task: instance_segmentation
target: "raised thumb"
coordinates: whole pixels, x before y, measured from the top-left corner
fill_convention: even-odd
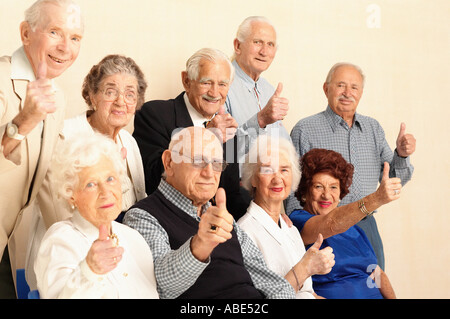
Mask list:
[[[320,248],[323,242],[323,237],[321,233],[320,232],[315,242],[311,247],[311,248],[315,248],[319,250],[320,250]]]
[[[382,180],[386,180],[389,179],[389,174],[390,166],[388,162],[384,162],[383,172],[382,176]]]
[[[45,79],[47,76],[47,62],[46,64],[45,60],[43,60],[39,62],[37,69],[36,79],[38,80],[41,79]]]
[[[226,210],[226,194],[224,189],[222,188],[218,188],[215,198],[216,206],[221,208],[225,208]]]
[[[226,114],[225,109],[225,107],[223,103],[222,105],[220,105],[218,113],[220,115],[224,115]]]
[[[406,124],[402,122],[400,126],[400,129],[398,137],[400,137],[404,135],[405,135],[406,131]]]
[[[278,85],[274,94],[274,96],[279,97],[281,94],[283,88],[283,84],[281,82],[279,83],[278,84]]]
[[[99,226],[99,236],[98,240],[103,241],[108,240],[109,234],[108,229],[105,224],[104,226],[103,224]]]

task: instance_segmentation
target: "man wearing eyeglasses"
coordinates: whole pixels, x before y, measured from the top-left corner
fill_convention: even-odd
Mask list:
[[[243,198],[240,191],[239,170],[237,159],[237,139],[235,135],[237,127],[237,123],[231,115],[225,113],[224,105],[228,90],[234,76],[234,69],[228,57],[218,50],[205,48],[198,51],[191,56],[186,63],[186,70],[182,72],[182,83],[185,90],[177,98],[164,101],[157,100],[145,103],[135,116],[133,137],[137,140],[143,162],[145,175],[146,193],[150,194],[154,192],[158,186],[163,170],[161,155],[168,147],[172,135],[175,129],[193,126],[211,128],[221,136],[224,152],[224,156],[230,164],[223,173],[220,180],[220,187],[224,188],[228,197],[227,207],[236,220],[244,214],[249,204],[249,200]]]
[[[226,208],[227,198],[223,189],[218,188],[221,173],[224,168],[222,144],[210,130],[200,127],[188,127],[174,134],[167,150],[162,153],[162,160],[165,171],[157,190],[151,195],[135,204],[125,215],[124,223],[140,232],[149,245],[153,255],[158,292],[161,299],[173,298],[202,299],[214,298],[229,299],[295,298],[295,292],[287,281],[267,268],[261,253],[249,237],[239,228]],[[209,200],[216,195],[216,206],[211,205]]]

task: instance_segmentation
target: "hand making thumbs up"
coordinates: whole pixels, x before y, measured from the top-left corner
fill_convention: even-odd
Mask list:
[[[39,123],[46,118],[47,114],[52,113],[56,111],[56,102],[54,89],[51,80],[47,78],[47,65],[44,58],[38,65],[36,72],[36,80],[28,84],[25,101],[23,108],[17,117],[15,122],[20,129],[20,133],[25,136]]]
[[[302,259],[306,260],[306,267],[307,273],[311,276],[317,274],[326,274],[330,272],[335,263],[334,258],[333,249],[329,246],[321,250],[320,248],[323,242],[323,236],[319,233],[316,241],[306,252]]]
[[[407,157],[414,153],[416,145],[416,141],[413,135],[411,134],[406,134],[406,127],[405,123],[401,123],[399,135],[398,135],[396,143],[397,154],[402,157]]]
[[[191,249],[194,256],[201,261],[206,260],[216,246],[229,240],[232,236],[231,232],[233,228],[233,216],[227,211],[226,204],[226,195],[224,189],[219,188],[215,196],[216,206],[210,206],[205,213],[201,214],[201,220],[199,224],[199,228],[197,233],[192,240],[191,245]]]
[[[285,98],[281,96],[282,91],[283,87],[282,83],[279,83],[273,95],[266,105],[258,114],[258,122],[260,127],[263,128],[270,124],[280,120],[283,120],[287,113],[289,109],[289,101]]]
[[[98,240],[94,241],[86,257],[86,261],[92,271],[97,274],[105,274],[111,271],[115,268],[122,258],[122,255],[124,251],[122,247],[117,247],[114,241],[110,237],[108,228],[104,225],[100,225],[99,230],[99,235]]]
[[[386,204],[390,202],[399,198],[402,186],[400,178],[395,177],[390,179],[389,172],[390,168],[389,163],[385,162],[384,164],[382,178],[380,185],[375,193],[378,197],[381,205]]]
[[[233,138],[237,130],[238,124],[236,120],[228,113],[226,113],[224,105],[221,105],[218,112],[210,122],[206,128],[212,129],[222,142],[223,143],[232,138]]]

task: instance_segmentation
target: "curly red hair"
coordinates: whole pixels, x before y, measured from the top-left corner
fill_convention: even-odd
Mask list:
[[[354,167],[344,159],[340,153],[331,150],[323,149],[312,149],[305,154],[304,154],[300,160],[301,171],[302,175],[298,188],[295,194],[301,205],[305,206],[305,201],[301,199],[304,198],[312,184],[313,176],[318,173],[329,173],[335,178],[339,180],[340,186],[340,200],[349,193],[349,189],[352,183],[352,179],[354,171]]]

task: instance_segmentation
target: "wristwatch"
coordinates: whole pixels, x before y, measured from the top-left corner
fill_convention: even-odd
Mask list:
[[[21,141],[25,138],[25,136],[18,133],[18,127],[12,121],[7,124],[6,132],[8,137],[14,139]]]

